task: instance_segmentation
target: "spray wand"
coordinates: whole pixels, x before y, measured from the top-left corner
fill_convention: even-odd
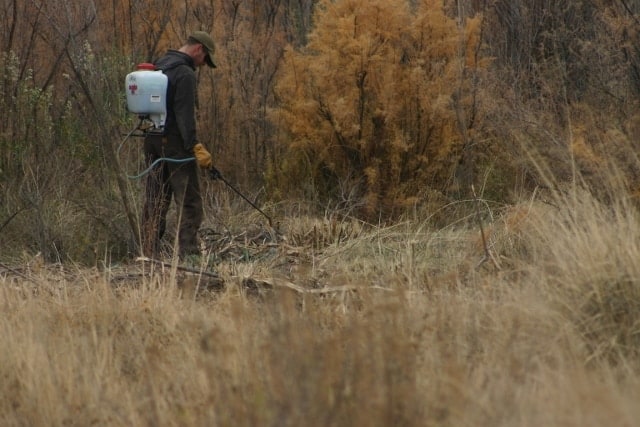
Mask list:
[[[209,170],[208,174],[210,179],[215,180],[220,180],[240,196],[255,209],[263,215],[268,221],[270,227],[273,228],[272,219],[237,189],[223,177],[223,176],[216,168],[212,166]]]

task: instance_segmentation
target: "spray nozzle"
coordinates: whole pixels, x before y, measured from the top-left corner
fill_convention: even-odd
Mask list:
[[[217,170],[214,166],[211,166],[210,170],[209,168],[209,178],[213,180],[215,180],[222,179],[222,175],[219,170]]]

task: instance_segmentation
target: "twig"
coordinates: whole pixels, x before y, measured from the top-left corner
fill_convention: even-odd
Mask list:
[[[484,252],[485,254],[481,260],[475,268],[479,268],[482,264],[488,260],[490,260],[499,271],[501,269],[497,261],[491,252],[488,246],[487,241],[485,234],[479,206],[479,200],[476,194],[473,184],[471,187],[475,201],[476,212],[476,216],[480,230]]]
[[[40,284],[32,278],[19,271],[8,266],[2,263],[0,263],[0,267],[3,268],[9,272],[22,278],[30,282],[36,284]]]
[[[136,259],[136,261],[153,263],[168,268],[176,268],[177,270],[191,273],[200,275],[219,279],[221,277],[217,273],[205,271],[200,269],[192,268],[178,265],[174,265],[170,263],[145,257],[140,257]]]
[[[275,278],[265,279],[247,277],[242,280],[243,285],[250,288],[257,288],[261,287],[266,288],[280,287],[289,289],[301,294],[314,294],[319,295],[335,293],[355,291],[365,289],[372,289],[390,292],[394,292],[394,289],[378,286],[362,287],[364,286],[347,285],[331,287],[332,286],[325,286],[321,288],[308,289],[289,281]]]

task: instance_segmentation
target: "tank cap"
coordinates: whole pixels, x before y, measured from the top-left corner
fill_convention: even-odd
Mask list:
[[[156,69],[154,64],[150,63],[141,63],[137,65],[137,70],[148,70],[153,71]]]

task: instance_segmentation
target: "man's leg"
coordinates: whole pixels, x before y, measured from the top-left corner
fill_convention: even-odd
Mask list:
[[[151,172],[147,175],[145,185],[145,200],[142,214],[141,237],[143,254],[152,257],[157,257],[160,251],[160,241],[166,229],[166,217],[170,204],[172,192],[171,186],[168,185],[169,175],[169,170],[165,162],[161,162],[155,166]],[[145,139],[145,156],[147,165],[151,165],[153,161],[160,157],[162,152],[161,141],[159,137],[152,136]]]
[[[174,197],[178,211],[178,215],[180,219],[178,239],[179,243],[179,252],[181,256],[200,253],[197,234],[203,218],[203,213],[202,200],[200,190],[197,165],[194,161],[171,168],[173,171],[170,180],[174,193]]]

